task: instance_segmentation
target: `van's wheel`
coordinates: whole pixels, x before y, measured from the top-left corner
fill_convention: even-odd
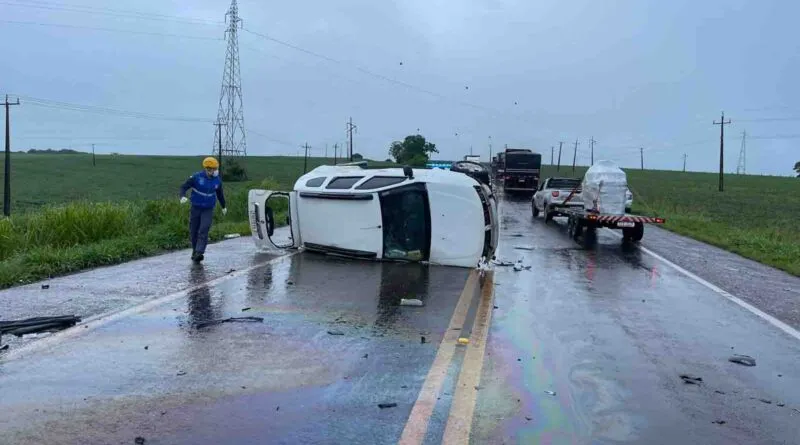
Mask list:
[[[540,212],[535,203],[535,202],[532,201],[532,214],[533,218],[537,218],[539,216]]]

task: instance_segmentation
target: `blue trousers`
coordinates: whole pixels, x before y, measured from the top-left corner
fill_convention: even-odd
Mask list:
[[[212,224],[213,214],[214,208],[203,208],[192,206],[190,212],[190,222],[189,226],[190,230],[190,236],[193,252],[200,254],[204,254],[208,240],[209,231]]]

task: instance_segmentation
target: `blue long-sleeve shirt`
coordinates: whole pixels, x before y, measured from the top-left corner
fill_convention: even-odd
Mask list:
[[[226,209],[226,203],[223,190],[222,182],[219,177],[209,177],[204,170],[190,176],[182,185],[180,189],[180,196],[184,197],[188,190],[192,189],[191,200],[193,206],[204,208],[214,208],[218,199],[221,206]]]

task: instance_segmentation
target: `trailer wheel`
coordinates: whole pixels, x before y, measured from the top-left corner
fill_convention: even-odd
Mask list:
[[[632,240],[637,242],[642,240],[644,233],[644,224],[642,223],[636,223],[636,225],[633,229],[632,232]]]
[[[550,213],[549,205],[546,204],[544,208],[545,221],[546,223],[552,221],[553,217],[553,213],[551,211]]]

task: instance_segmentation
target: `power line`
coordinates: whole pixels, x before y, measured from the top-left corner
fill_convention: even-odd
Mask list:
[[[202,123],[215,122],[209,119],[186,117],[170,116],[155,114],[138,112],[98,106],[80,104],[44,99],[22,95],[17,96],[31,105],[39,107],[63,110],[83,112],[90,113],[113,116],[152,120]]]
[[[73,12],[102,15],[123,18],[133,18],[147,20],[165,21],[178,23],[200,25],[219,26],[224,24],[222,22],[171,15],[141,12],[130,10],[124,10],[109,8],[103,8],[92,6],[58,3],[27,1],[22,2],[19,0],[11,2],[3,0],[0,4],[19,7],[58,11]]]
[[[216,38],[167,33],[161,33],[144,31],[126,30],[110,28],[95,27],[76,25],[72,25],[52,23],[45,23],[25,21],[4,20],[0,20],[0,23],[23,25],[28,25],[50,27],[56,27],[72,29],[80,29],[98,31],[144,35],[163,37],[171,37],[212,41],[222,41],[222,38]]]

